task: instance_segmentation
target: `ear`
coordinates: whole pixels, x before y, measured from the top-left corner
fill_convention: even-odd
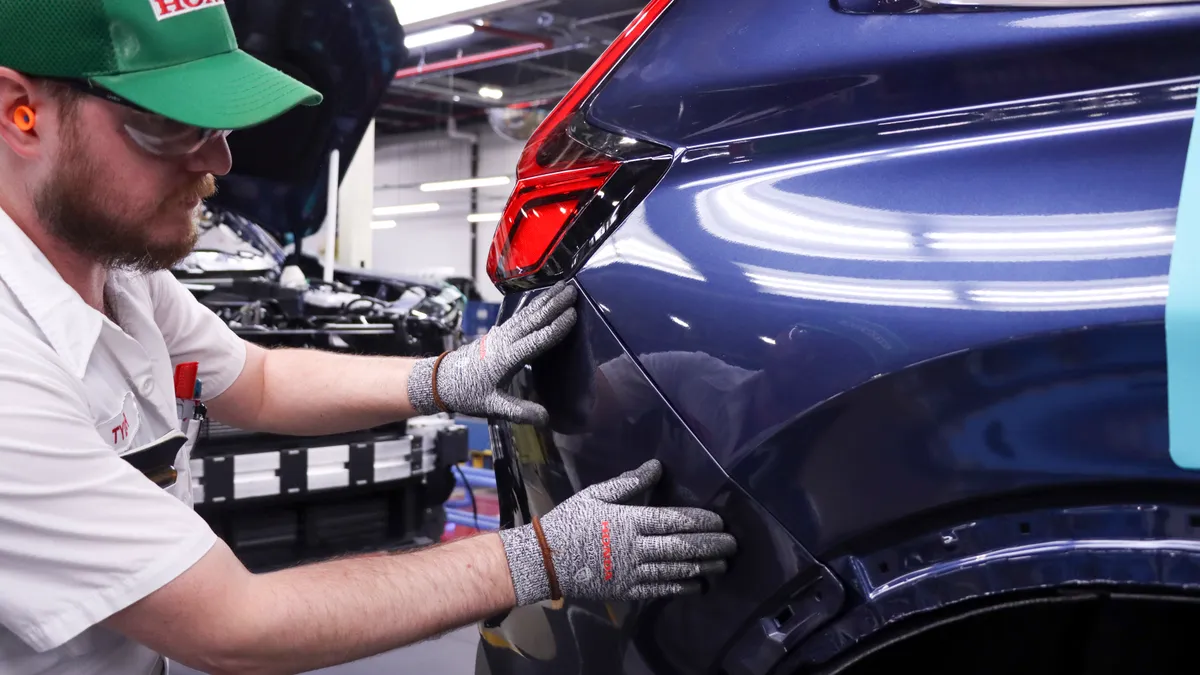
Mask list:
[[[48,103],[47,97],[38,90],[31,80],[10,69],[0,67],[0,142],[8,146],[16,155],[27,159],[35,156],[41,151],[40,123],[29,130],[22,130],[14,118],[18,107],[27,106],[37,113]]]

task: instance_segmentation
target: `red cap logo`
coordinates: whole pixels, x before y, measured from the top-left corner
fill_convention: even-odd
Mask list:
[[[175,17],[183,14],[213,6],[224,5],[224,0],[149,0],[158,20],[162,20]]]

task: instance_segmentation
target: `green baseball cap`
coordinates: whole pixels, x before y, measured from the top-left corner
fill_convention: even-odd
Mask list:
[[[323,97],[315,90],[240,50],[223,0],[0,0],[0,65],[30,76],[88,80],[147,110],[182,123],[209,129],[240,129],[264,123],[299,105],[317,105]]]

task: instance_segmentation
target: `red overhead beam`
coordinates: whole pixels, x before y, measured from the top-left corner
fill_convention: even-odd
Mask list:
[[[414,66],[397,71],[394,78],[396,80],[474,65],[523,55],[548,49],[554,45],[550,39],[543,39],[536,42],[525,43],[486,52]]]

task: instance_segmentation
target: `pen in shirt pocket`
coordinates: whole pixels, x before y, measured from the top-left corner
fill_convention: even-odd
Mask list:
[[[180,420],[180,429],[188,436],[190,440],[194,440],[200,422],[206,417],[206,409],[201,401],[202,389],[202,383],[198,376],[198,362],[186,362],[176,365],[174,381],[178,416]]]

